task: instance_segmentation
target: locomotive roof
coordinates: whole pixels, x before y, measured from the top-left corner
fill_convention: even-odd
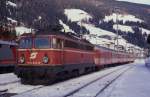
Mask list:
[[[104,50],[106,50],[115,52],[124,53],[128,53],[126,52],[119,51],[105,47],[97,45],[95,45],[95,47],[100,48]]]
[[[88,41],[85,39],[80,38],[80,36],[72,33],[70,32],[64,33],[66,32],[56,31],[54,32],[53,30],[52,32],[46,33],[42,32],[44,33],[40,32],[42,33],[38,33],[38,32],[34,34],[30,33],[26,33],[21,36],[29,36],[36,35],[34,36],[39,35],[55,35],[62,36],[75,40],[75,41],[79,40],[86,43],[93,45],[94,44],[92,44]]]

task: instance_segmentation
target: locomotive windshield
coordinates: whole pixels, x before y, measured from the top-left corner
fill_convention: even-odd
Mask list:
[[[32,38],[28,37],[29,38],[23,38],[21,39],[19,44],[19,48],[24,49],[33,47],[32,46]]]
[[[50,48],[50,42],[49,38],[43,37],[45,38],[35,38],[35,48]]]

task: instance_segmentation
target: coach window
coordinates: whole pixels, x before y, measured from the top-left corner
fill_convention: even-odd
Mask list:
[[[50,43],[49,38],[44,37],[42,38],[35,38],[35,48],[50,48]]]

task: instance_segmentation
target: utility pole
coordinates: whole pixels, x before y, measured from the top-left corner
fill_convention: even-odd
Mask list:
[[[119,40],[118,42],[119,37],[118,28],[118,15],[119,11],[118,13],[119,8],[117,7],[115,8],[116,18],[116,23],[117,27],[116,31],[117,37],[116,36],[117,40],[117,50],[118,52]]]
[[[118,30],[118,9],[116,9],[116,18],[117,30],[116,29],[117,35],[117,50],[118,52],[119,41],[118,40],[119,36],[118,33],[119,35]]]

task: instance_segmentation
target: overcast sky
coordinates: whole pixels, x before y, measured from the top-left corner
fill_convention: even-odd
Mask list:
[[[126,1],[136,3],[138,3],[150,5],[150,0],[116,0],[119,1]]]

